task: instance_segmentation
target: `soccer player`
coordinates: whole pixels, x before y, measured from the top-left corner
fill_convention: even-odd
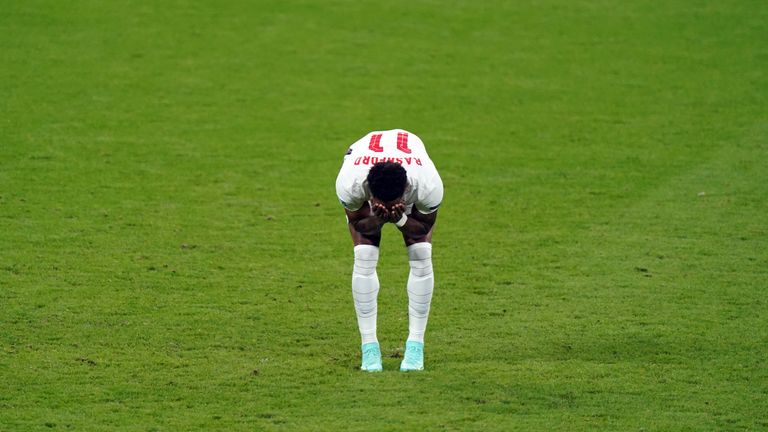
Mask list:
[[[424,339],[434,284],[432,264],[432,231],[443,196],[443,183],[420,138],[404,130],[394,130],[370,132],[351,146],[347,152],[336,182],[337,195],[345,209],[349,229],[354,245],[354,263],[352,275],[352,292],[362,344],[362,370],[372,372],[382,371],[381,352],[377,337],[377,297],[379,290],[379,280],[376,272],[382,228],[387,222],[395,225],[402,235],[406,246],[410,267],[407,288],[409,303],[409,330],[404,357],[400,366],[400,371],[415,371],[424,369],[423,351]]]

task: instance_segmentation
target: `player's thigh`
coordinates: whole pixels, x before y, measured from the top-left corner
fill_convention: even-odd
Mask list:
[[[431,228],[428,233],[423,236],[415,237],[410,237],[403,233],[403,238],[406,247],[414,244],[419,243],[425,242],[430,243],[432,242],[432,234],[433,230]]]
[[[356,230],[352,224],[348,224],[348,225],[354,246],[363,245],[371,245],[379,247],[381,239],[381,230],[375,234],[371,235],[365,235]]]

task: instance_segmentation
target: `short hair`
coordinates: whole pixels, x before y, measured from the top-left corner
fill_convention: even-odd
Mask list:
[[[400,164],[393,162],[379,162],[372,166],[367,176],[368,186],[373,197],[385,201],[391,201],[400,197],[404,194],[407,184],[407,175],[406,171]]]

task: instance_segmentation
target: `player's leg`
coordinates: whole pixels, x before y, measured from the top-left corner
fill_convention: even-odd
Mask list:
[[[407,248],[410,270],[407,285],[407,289],[409,301],[409,331],[404,358],[401,364],[401,371],[423,370],[423,351],[424,339],[434,286],[434,276],[432,264],[432,246],[431,242],[432,232],[430,231],[426,236],[416,239],[404,237]]]
[[[380,232],[372,236],[365,236],[359,233],[350,224],[350,231],[354,245],[354,263],[352,277],[352,291],[357,320],[362,342],[362,360],[361,369],[372,372],[382,370],[381,355],[376,333],[377,325],[377,298],[379,290],[379,282],[376,270],[379,254],[379,247],[381,236]]]

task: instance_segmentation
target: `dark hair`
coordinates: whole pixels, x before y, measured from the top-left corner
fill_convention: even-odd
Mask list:
[[[368,185],[371,193],[374,197],[383,201],[390,201],[399,198],[404,194],[407,184],[407,175],[406,171],[400,164],[393,162],[379,162],[372,166],[367,176]]]

